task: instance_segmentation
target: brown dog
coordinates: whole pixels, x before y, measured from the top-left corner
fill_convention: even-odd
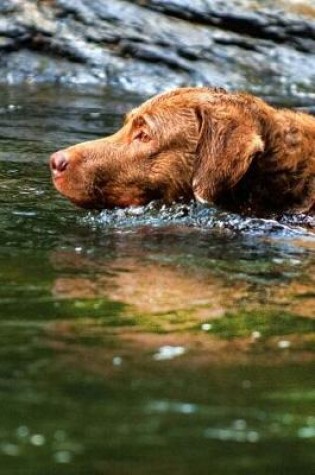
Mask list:
[[[112,136],[79,144],[53,154],[50,161],[54,183],[57,190],[79,206],[97,209],[142,205],[159,198],[166,203],[196,199],[202,202],[217,204],[231,210],[249,212],[259,214],[284,211],[309,212],[314,211],[315,199],[315,118],[305,114],[283,109],[275,109],[260,99],[244,93],[229,93],[222,89],[198,88],[182,88],[158,95],[129,113],[122,128]]]

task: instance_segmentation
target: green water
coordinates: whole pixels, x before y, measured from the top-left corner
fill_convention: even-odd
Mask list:
[[[0,475],[85,474],[141,475],[154,474],[308,475],[315,472],[315,352],[314,231],[303,222],[250,220],[213,210],[176,206],[170,210],[153,207],[127,212],[116,211],[94,215],[75,208],[53,190],[47,165],[48,155],[60,147],[110,133],[118,127],[123,113],[140,100],[111,93],[77,92],[62,90],[11,89],[0,92],[0,441]]]

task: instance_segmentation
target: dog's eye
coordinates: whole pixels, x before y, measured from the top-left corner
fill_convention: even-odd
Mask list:
[[[143,131],[139,131],[134,137],[134,140],[137,140],[143,142],[148,142],[152,139],[151,138],[147,133]]]

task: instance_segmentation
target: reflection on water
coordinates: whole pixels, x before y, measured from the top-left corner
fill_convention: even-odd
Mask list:
[[[61,146],[111,133],[119,124],[123,113],[139,101],[132,97],[121,97],[110,92],[98,97],[92,91],[34,90],[9,89],[0,93],[0,230],[0,405],[0,454],[1,474],[158,474],[162,473],[187,474],[310,474],[315,463],[314,372],[315,327],[314,312],[314,218],[289,216],[267,220],[250,219],[194,205],[165,208],[157,204],[125,211],[118,210],[93,214],[74,208],[52,189],[46,156]]]

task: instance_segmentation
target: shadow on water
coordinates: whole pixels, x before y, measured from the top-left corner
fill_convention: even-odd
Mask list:
[[[61,146],[111,133],[119,125],[124,112],[140,101],[136,98],[116,95],[109,91],[97,95],[91,91],[72,91],[28,88],[2,90],[0,108],[0,326],[1,330],[0,361],[0,453],[1,475],[22,474],[188,474],[310,474],[315,463],[314,372],[315,329],[314,310],[314,221],[306,216],[264,220],[246,218],[192,204],[166,208],[153,203],[146,207],[93,214],[72,207],[52,189],[47,164],[47,155]]]

